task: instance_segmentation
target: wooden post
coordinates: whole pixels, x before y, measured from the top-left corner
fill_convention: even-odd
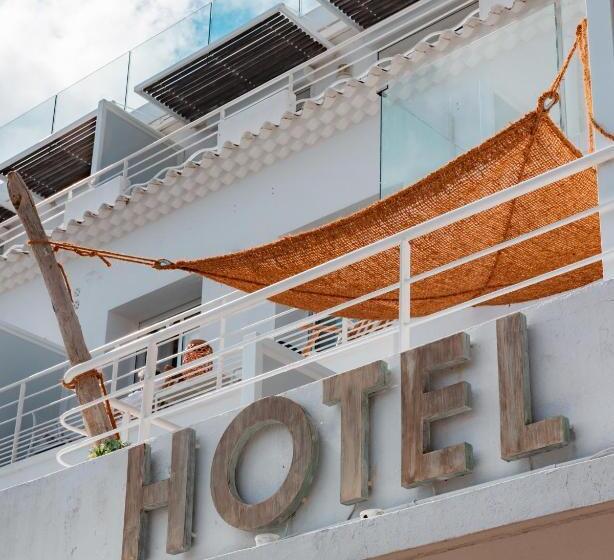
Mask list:
[[[38,264],[56,316],[68,359],[73,366],[90,360],[91,356],[86,346],[81,327],[72,303],[72,299],[61,269],[50,246],[45,244],[32,244],[31,249]],[[41,222],[31,195],[24,181],[18,173],[13,171],[8,174],[8,190],[11,202],[23,225],[28,238],[32,241],[46,240],[47,236]],[[114,429],[114,423],[104,403],[99,403],[82,411],[85,428],[89,436],[95,436]],[[98,380],[94,375],[84,375],[77,378],[75,389],[78,401],[82,405],[105,396]]]

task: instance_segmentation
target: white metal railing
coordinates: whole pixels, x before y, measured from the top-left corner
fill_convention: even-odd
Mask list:
[[[78,403],[72,392],[62,390],[61,381],[70,363],[66,361],[29,376],[19,381],[0,387],[0,447],[0,466],[23,459],[74,439],[74,435],[64,429],[60,421],[61,413]],[[152,332],[160,331],[191,316],[202,312],[221,303],[231,301],[238,296],[240,292],[231,292],[164,320],[108,343],[92,351],[93,357]],[[119,385],[129,383],[129,372],[121,372],[116,364],[108,373],[107,388],[111,393],[115,392]]]
[[[84,435],[85,431],[80,418],[72,426],[68,431],[61,421],[62,413],[78,404],[75,394],[62,388],[62,378],[69,366],[68,362],[62,362],[28,377],[0,388],[0,466],[15,462],[70,442]],[[164,355],[159,362],[180,361],[185,352],[184,343],[189,337],[194,335],[194,328],[189,324],[178,334],[169,334],[167,330],[170,326],[177,325],[189,318],[237,298],[241,292],[235,291],[209,301],[106,344],[92,351],[92,356],[96,357],[151,333],[159,333],[163,346],[176,343],[180,351]],[[202,378],[169,387],[159,387],[155,394],[155,409],[161,409],[219,387],[223,387],[240,379],[242,367],[236,355],[226,358],[224,363],[225,373],[216,367],[214,384],[210,379]],[[126,389],[119,394],[125,396],[138,390],[133,381],[144,368],[138,365],[138,352],[124,360],[115,361],[110,368],[105,369],[107,389],[111,395],[117,394],[120,387]],[[243,337],[249,329],[267,329],[270,324],[283,319],[294,311],[290,308],[274,315],[265,317],[227,333],[225,321],[220,321],[218,333],[207,342],[222,350],[226,341]],[[332,343],[324,336],[316,340],[310,340],[312,333],[306,330],[299,330],[285,342],[291,344],[295,351],[307,353],[318,351]],[[378,327],[376,322],[372,325],[360,325],[360,331],[350,325],[350,321],[344,320],[340,330],[346,331],[345,340],[354,338]],[[113,399],[113,407],[124,414],[129,414],[130,402]]]
[[[307,368],[314,363],[325,363],[328,358],[348,356],[360,345],[386,337],[393,337],[398,352],[410,348],[411,329],[438,318],[612,257],[613,248],[604,249],[600,253],[464,302],[425,317],[412,319],[409,313],[409,292],[413,284],[594,214],[604,215],[614,209],[614,200],[603,203],[511,239],[419,274],[410,275],[410,241],[571,176],[581,171],[614,160],[614,144],[605,148],[479,200],[351,252],[255,292],[239,296],[159,332],[144,335],[70,369],[65,373],[65,380],[69,382],[82,373],[94,369],[104,371],[137,355],[144,356],[146,373],[143,379],[130,387],[117,391],[108,398],[121,400],[129,393],[141,392],[140,409],[124,426],[125,431],[138,429],[137,442],[150,438],[154,426],[160,427],[160,421],[180,418],[180,413],[268,381],[289,372]],[[211,354],[187,364],[177,365],[158,375],[154,374],[167,357],[160,357],[160,349],[170,336],[181,336],[187,332],[203,332],[223,321],[246,320],[270,298],[392,248],[398,248],[400,256],[399,278],[397,282],[310,316],[304,317],[282,326],[276,324],[278,314],[226,333],[226,345],[214,348]],[[343,327],[338,316],[343,310],[400,289],[400,303],[398,320],[379,323],[359,337],[341,339],[341,332],[348,332],[348,326]],[[252,349],[267,342],[288,348],[294,359],[265,370],[254,366]],[[188,385],[177,384],[178,398],[166,406],[156,406],[156,397],[165,398],[168,380],[199,368],[211,368],[194,377]],[[62,415],[62,423],[69,430],[74,430],[73,422],[78,422],[83,410],[106,399],[102,398],[89,404],[75,407]],[[314,328],[327,327],[316,352],[303,352],[305,340]],[[66,455],[89,445],[97,438],[84,438],[62,448],[58,453],[58,459],[66,465]],[[203,383],[210,382],[207,389],[193,391],[193,383]],[[228,383],[217,383],[220,378],[228,379]],[[269,329],[264,328],[267,321],[273,323]],[[188,391],[183,398],[180,390]]]
[[[295,93],[305,92],[319,92],[346,80],[337,78],[339,68],[359,68],[361,64],[369,64],[378,53],[402,40],[420,32],[437,22],[465,7],[475,4],[475,0],[446,0],[445,4],[435,3],[421,13],[421,24],[407,23],[407,15],[417,8],[414,4],[381,22],[331,48],[319,55],[173,132],[38,203],[37,208],[45,229],[49,231],[58,226],[65,225],[65,208],[72,201],[116,178],[121,178],[124,194],[130,194],[135,187],[147,184],[172,170],[199,167],[198,159],[206,152],[215,152],[218,148],[218,130],[220,122],[250,107],[275,94],[289,90]],[[0,246],[5,252],[14,245],[21,244],[27,240],[18,217],[14,216],[0,224]],[[446,30],[432,34],[429,38],[433,43],[438,36],[451,32],[460,33],[461,25],[452,30]],[[375,63],[381,70],[390,67],[392,59],[384,58]],[[309,100],[301,98],[297,103],[297,108],[301,107]],[[322,94],[317,94],[309,97],[318,101]],[[477,17],[475,12],[465,20]]]
[[[53,447],[62,447],[61,455],[92,443],[90,438],[85,438],[80,413],[86,407],[78,406],[73,393],[61,392],[60,379],[70,381],[84,371],[97,368],[105,373],[111,404],[127,420],[119,423],[123,435],[138,427],[140,440],[148,437],[153,426],[164,430],[175,424],[167,418],[191,407],[288,372],[300,369],[375,339],[396,333],[399,351],[409,348],[411,328],[445,315],[608,257],[611,250],[509,287],[473,299],[451,308],[421,319],[409,317],[409,293],[412,284],[596,213],[604,214],[614,209],[614,202],[608,202],[428,271],[409,277],[410,245],[411,240],[590,168],[614,159],[614,149],[612,145],[502,191],[347,254],[251,294],[235,291],[109,343],[93,351],[92,361],[70,369],[65,362],[35,374],[19,382],[0,388],[0,418],[9,418],[0,422],[0,465],[17,461]],[[292,320],[292,309],[271,313],[269,298],[393,247],[399,247],[401,268],[398,282],[316,314]],[[338,318],[344,309],[396,290],[400,288],[401,314],[395,322],[357,322]],[[252,349],[269,342],[285,351],[286,363],[267,371],[257,370],[251,362]],[[212,348],[212,354],[190,364],[181,364],[186,351],[183,343],[190,338],[204,338]],[[195,376],[185,374],[204,365],[207,371]],[[134,383],[142,370],[146,375]],[[177,347],[171,351],[167,350],[172,343]]]

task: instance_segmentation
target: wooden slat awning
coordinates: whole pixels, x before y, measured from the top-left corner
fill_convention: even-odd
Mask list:
[[[51,196],[80,180],[90,175],[97,118],[94,116],[83,121],[66,131],[43,142],[24,154],[19,155],[3,165],[0,170],[0,174],[4,175],[13,170],[18,171],[34,193],[44,198]]]
[[[187,121],[192,121],[278,76],[326,50],[325,42],[306,30],[286,9],[277,8],[267,12],[236,32],[209,46],[160,74],[137,86],[134,90]]]
[[[405,8],[419,1],[420,0],[329,0],[334,6],[363,28],[369,27]]]
[[[10,210],[0,206],[0,223],[5,221],[14,216],[16,214]]]

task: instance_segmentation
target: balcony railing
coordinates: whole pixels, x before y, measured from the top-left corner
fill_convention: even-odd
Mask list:
[[[97,349],[91,361],[69,368],[64,363],[1,390],[14,391],[18,398],[2,406],[15,409],[15,417],[3,422],[13,427],[13,431],[0,440],[0,462],[6,464],[58,446],[57,458],[62,464],[81,460],[84,451],[102,436],[90,438],[85,435],[81,418],[83,409],[108,399],[121,421],[117,431],[133,443],[144,441],[156,433],[173,430],[190,421],[184,415],[190,411],[202,412],[207,404],[214,405],[234,395],[249,393],[256,399],[265,385],[301,371],[311,379],[333,374],[337,364],[353,363],[360,349],[368,348],[365,360],[372,361],[412,348],[415,329],[468,308],[611,257],[614,248],[606,248],[595,255],[480,296],[422,318],[411,318],[409,311],[411,285],[595,214],[603,217],[614,209],[614,201],[604,203],[419,274],[409,275],[410,242],[423,236],[589,169],[614,160],[614,144],[513,186],[250,294],[235,292],[202,305],[195,311],[188,311]],[[395,247],[400,251],[399,279],[392,284],[323,311],[279,326],[293,310],[271,315],[267,299]],[[56,415],[35,426],[24,428],[24,418],[41,410],[27,410],[25,403],[37,393],[30,393],[28,386],[44,378],[51,380],[48,386],[57,388],[59,373],[67,383],[92,368],[102,371],[107,379],[108,397],[76,407],[73,395],[62,397],[47,405]],[[338,318],[347,308],[397,290],[400,294],[399,316],[396,321],[376,322],[359,322]],[[188,338],[205,338],[213,351],[203,357],[185,364],[183,344],[174,354],[162,354],[160,350],[174,340],[182,341]],[[263,351],[275,356],[275,361],[268,366],[254,356]],[[228,409],[239,405],[241,400],[225,404]],[[274,385],[266,390],[274,394]]]
[[[158,332],[136,338],[67,371],[64,378],[68,383],[84,372],[98,369],[108,375],[143,356],[142,380],[87,405],[77,406],[62,414],[60,421],[67,430],[82,434],[81,411],[107,398],[115,409],[131,416],[119,429],[132,434],[131,441],[142,442],[151,437],[154,431],[173,431],[179,427],[184,412],[247,390],[256,398],[266,383],[305,369],[311,364],[323,365],[322,376],[335,373],[329,367],[333,358],[339,361],[355,359],[357,350],[366,344],[387,341],[387,346],[371,346],[367,359],[371,361],[412,348],[412,330],[435,320],[611,257],[614,248],[608,248],[595,255],[516,283],[420,318],[410,317],[411,285],[595,214],[603,216],[614,209],[614,202],[601,204],[419,274],[410,275],[411,241],[574,175],[579,172],[614,160],[614,144],[574,161],[342,256],[250,294],[233,293],[230,301],[210,305],[207,310]],[[261,314],[261,306],[270,305],[268,299],[393,248],[398,248],[400,260],[398,281],[392,284],[310,316],[277,327],[278,315],[253,322],[250,318]],[[207,338],[213,352],[197,360],[163,369],[170,359],[181,356],[160,356],[160,348],[172,338],[194,335],[205,338],[208,333],[221,331],[230,323],[248,325],[227,331],[219,338]],[[339,317],[347,308],[399,290],[399,315],[396,321],[378,322],[343,322]],[[68,455],[92,444],[97,438],[84,438],[63,447],[56,455],[64,465]],[[266,366],[256,356],[258,352],[266,352],[267,345],[288,350],[288,354],[277,355],[276,365]],[[315,329],[319,330],[317,349],[307,346]],[[122,401],[136,393],[138,406],[125,406]],[[185,380],[171,385],[177,378]]]

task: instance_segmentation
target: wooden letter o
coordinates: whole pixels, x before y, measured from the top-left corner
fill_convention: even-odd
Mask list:
[[[251,404],[241,411],[230,424],[219,441],[213,460],[211,471],[211,492],[214,504],[220,516],[230,525],[243,530],[252,531],[272,526],[284,522],[295,512],[308,492],[313,480],[318,460],[318,432],[301,406],[289,399],[282,397],[267,397]],[[274,424],[283,424],[290,432],[293,444],[293,456],[289,471],[283,483],[275,493],[264,501],[253,504],[244,503],[236,488],[236,471],[237,463],[243,449],[252,436],[260,430]]]

